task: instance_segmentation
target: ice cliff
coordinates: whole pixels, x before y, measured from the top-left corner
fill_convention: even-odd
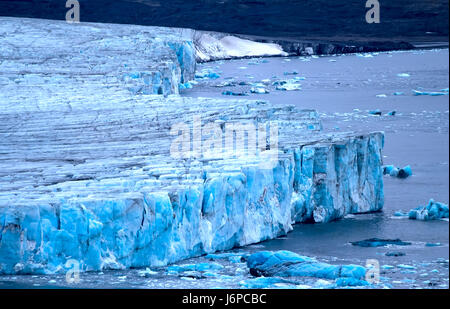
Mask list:
[[[383,207],[382,133],[324,133],[317,112],[288,106],[273,106],[267,102],[231,99],[185,98],[177,95],[178,84],[192,78],[195,71],[194,45],[184,30],[124,25],[89,24],[70,25],[54,21],[5,18],[0,19],[0,137],[0,274],[62,272],[68,259],[79,260],[83,271],[165,265],[186,258],[245,245],[287,234],[295,222],[328,222],[352,213],[376,211]],[[277,126],[278,135],[263,140],[254,156],[227,155],[231,150],[225,147],[221,156],[195,154],[195,146],[185,149],[190,156],[173,157],[172,146],[180,132],[194,143],[206,144],[211,129],[218,135],[226,134],[228,123],[266,128]],[[276,139],[277,143],[270,160],[263,155]],[[197,138],[193,132],[199,123],[205,134]]]
[[[72,89],[83,88],[86,84],[99,87],[104,86],[128,90],[133,93],[148,94],[177,94],[179,84],[194,78],[196,60],[192,37],[192,31],[187,29],[172,29],[157,27],[149,27],[112,24],[88,23],[70,24],[63,21],[53,21],[36,19],[0,17],[0,33],[1,37],[0,54],[2,58],[1,68],[3,85],[9,78],[25,86],[40,84],[41,88],[50,87],[55,84],[72,85]]]

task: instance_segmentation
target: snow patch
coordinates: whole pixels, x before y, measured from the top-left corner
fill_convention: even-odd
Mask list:
[[[224,59],[251,57],[276,56],[287,56],[288,54],[284,52],[281,46],[277,44],[256,42],[230,35],[227,35],[219,39],[215,33],[209,33],[199,32],[194,35],[194,39],[196,52],[196,57],[197,61],[202,62]]]

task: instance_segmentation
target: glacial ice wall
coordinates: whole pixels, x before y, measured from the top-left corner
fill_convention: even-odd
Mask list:
[[[69,25],[59,22],[1,17],[0,126],[0,274],[28,274],[63,272],[66,261],[76,258],[84,271],[165,265],[186,258],[254,243],[286,234],[295,222],[327,222],[349,214],[380,210],[383,204],[382,161],[383,133],[350,133],[323,132],[318,112],[287,106],[273,106],[267,102],[231,99],[185,98],[176,95],[179,83],[190,79],[195,71],[193,46],[184,30],[122,25],[87,24]],[[189,145],[188,157],[174,157],[171,148],[179,134],[171,129],[175,126],[188,127],[185,137],[193,135],[197,121],[207,134],[193,137],[192,142],[203,144],[208,140],[208,127],[215,126],[218,135],[226,135],[227,124],[243,124],[250,128],[278,126],[276,156],[269,168],[264,165],[268,159],[260,153],[254,156],[228,155],[231,150],[225,147],[219,156],[196,155]],[[274,144],[271,137],[257,146],[261,151]],[[72,39],[63,39],[71,33]]]
[[[97,194],[57,201],[37,200],[27,205],[16,206],[12,197],[7,205],[0,206],[1,237],[0,242],[0,273],[50,273],[63,270],[63,266],[68,259],[75,259],[81,262],[84,270],[95,270],[164,265],[186,258],[253,243],[283,235],[290,231],[294,222],[301,222],[310,219],[320,223],[343,217],[347,214],[379,210],[382,206],[382,193],[380,171],[369,162],[378,162],[382,140],[380,134],[365,137],[359,137],[354,141],[342,141],[325,147],[332,150],[325,157],[321,153],[325,146],[313,145],[296,149],[309,158],[299,163],[292,153],[279,161],[276,167],[270,170],[262,170],[255,166],[242,167],[239,171],[215,173],[204,181],[159,192],[152,192],[146,180],[131,180],[100,181],[95,185],[122,191],[117,197]],[[338,165],[353,160],[355,165],[344,172]],[[334,166],[326,171],[321,169],[330,163]],[[90,187],[91,181],[84,181],[83,186]],[[343,175],[348,181],[338,182]],[[346,147],[345,152],[335,151]],[[296,185],[299,191],[294,194]]]

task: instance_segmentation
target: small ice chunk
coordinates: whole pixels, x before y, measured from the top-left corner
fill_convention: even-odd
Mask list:
[[[435,92],[425,91],[413,90],[414,95],[417,96],[425,95],[432,96],[441,96],[450,94],[448,92],[448,91]]]
[[[382,112],[378,109],[374,110],[370,110],[369,113],[369,114],[374,115],[381,116],[382,114]]]
[[[251,93],[264,94],[268,94],[269,92],[268,90],[262,87],[252,87],[250,90]]]
[[[397,267],[403,269],[412,270],[416,269],[416,267],[411,265],[403,264],[398,264]]]
[[[449,209],[448,205],[442,203],[436,202],[431,198],[429,202],[426,206],[420,206],[414,209],[409,212],[409,219],[426,221],[429,220],[434,220],[444,218],[449,218]]]
[[[241,92],[223,91],[225,92],[222,92],[222,95],[233,96],[247,96],[248,94]]]

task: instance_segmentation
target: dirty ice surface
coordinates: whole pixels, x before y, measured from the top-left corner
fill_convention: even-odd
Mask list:
[[[449,124],[448,69],[448,49],[438,50],[374,53],[368,57],[349,55],[320,57],[266,58],[210,62],[199,65],[198,72],[204,69],[216,72],[220,78],[199,80],[192,88],[180,91],[183,96],[224,98],[222,92],[245,93],[252,99],[265,99],[274,104],[294,104],[302,108],[313,108],[320,112],[324,127],[338,131],[365,130],[385,132],[384,164],[403,167],[410,164],[413,174],[406,179],[384,176],[385,204],[382,212],[362,215],[350,215],[342,220],[325,224],[299,224],[285,237],[234,250],[223,255],[196,258],[181,262],[176,265],[208,263],[215,263],[200,270],[194,266],[151,269],[137,269],[96,273],[82,273],[78,285],[67,284],[64,275],[48,276],[0,276],[0,287],[36,287],[175,288],[325,288],[339,286],[328,279],[308,277],[293,281],[288,278],[266,277],[255,278],[251,276],[244,260],[249,254],[265,250],[289,250],[300,255],[314,258],[320,262],[336,265],[352,264],[365,266],[368,259],[377,259],[380,266],[380,284],[359,286],[363,288],[448,288],[449,272],[449,236],[448,219],[427,221],[408,220],[408,216],[397,216],[396,213],[408,213],[411,209],[427,204],[430,199],[447,204],[449,200],[448,131]],[[397,239],[411,244],[402,246],[393,244],[373,247],[354,246],[350,243],[372,238]],[[417,91],[425,93],[440,93],[443,95],[417,95]],[[374,115],[373,110],[381,111]]]

